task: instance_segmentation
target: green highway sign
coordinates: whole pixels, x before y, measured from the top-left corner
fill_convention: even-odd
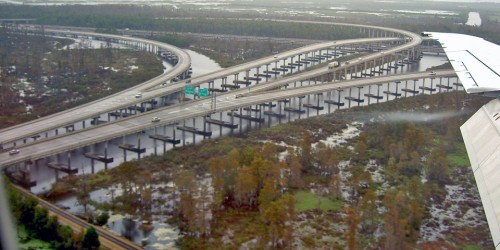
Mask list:
[[[200,97],[207,97],[208,95],[208,89],[206,88],[200,88],[198,93]]]
[[[190,86],[185,86],[185,94],[194,95],[194,87]]]

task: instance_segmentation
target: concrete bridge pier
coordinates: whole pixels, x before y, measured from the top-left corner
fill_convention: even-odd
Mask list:
[[[365,94],[366,97],[368,97],[368,105],[370,105],[370,101],[371,91],[371,85],[369,85],[369,87],[368,94]]]
[[[440,78],[440,83],[437,85],[435,86],[439,87],[439,92],[441,92],[441,89],[445,89],[447,93],[448,92],[450,92],[448,91],[452,89],[452,87],[450,85],[450,77],[446,77],[447,79],[447,85],[443,85],[442,83],[442,79],[444,78]]]
[[[432,93],[436,90],[433,86],[433,81],[435,78],[436,77],[432,77],[430,78],[431,82],[431,86],[430,87],[426,87],[425,84],[425,77],[423,80],[423,85],[420,87],[418,88],[422,89],[422,94],[426,94],[425,93],[426,90],[430,92],[428,93],[432,95]]]
[[[408,89],[408,80],[405,80],[405,89],[402,90],[404,90]],[[405,95],[405,99],[407,96],[407,91],[404,91]]]
[[[256,68],[256,85],[257,85],[259,84],[261,79],[260,76],[260,66]],[[266,79],[267,81],[267,78]]]
[[[108,163],[112,163],[114,161],[113,157],[110,157],[108,158],[107,150],[108,146],[108,142],[106,141],[105,143],[104,154],[94,153],[92,149],[91,152],[84,153],[84,156],[87,158],[91,159],[91,170],[93,175],[95,171],[95,161],[103,162],[106,170],[108,169]],[[73,169],[76,170],[77,172],[77,169]]]
[[[219,135],[222,136],[222,126],[220,126],[219,131]],[[222,114],[223,116],[222,112],[220,113],[219,114],[219,120],[222,121]],[[235,117],[231,116],[231,120],[235,119],[233,118]]]
[[[402,81],[397,81],[395,82],[396,84],[395,98],[398,99],[399,95],[400,97],[401,95],[399,92],[399,85],[401,82]]]
[[[125,141],[125,136],[122,137],[122,144],[118,145],[119,148],[123,149],[124,162],[128,161],[127,160],[127,151],[129,151],[134,152],[138,154],[138,158],[140,161],[140,154],[146,152],[146,150],[145,148],[141,148],[140,141],[140,136],[138,132],[137,137],[138,142],[137,145],[139,146],[135,147],[135,146],[131,144],[127,144]]]
[[[416,96],[414,95],[419,93],[416,89],[416,84],[418,80],[419,79],[414,79],[413,82],[414,80],[413,87],[414,87],[413,92],[413,96]]]
[[[69,125],[65,126],[66,132],[67,133],[74,131],[74,124]]]
[[[305,112],[305,110],[302,110],[302,99],[306,97],[304,96],[299,96],[298,98],[297,96],[299,104],[298,105],[299,109],[298,107],[298,119],[301,119],[301,114]]]
[[[379,103],[379,102],[382,98],[382,96],[380,94],[380,86],[382,86],[382,84],[377,84],[377,95],[378,99],[377,97],[377,103]]]
[[[348,100],[348,106],[350,109],[351,105],[351,101],[354,101],[358,103],[358,106],[360,106],[360,103],[365,102],[363,101],[365,100],[360,98],[361,89],[364,87],[358,87],[358,98],[352,96],[352,88],[349,88],[349,96],[344,98],[347,100]]]
[[[196,128],[196,119],[194,118],[192,118],[193,128]],[[196,133],[192,133],[193,135],[193,141],[192,143],[194,146],[195,142]]]
[[[360,103],[364,102],[364,100],[360,98],[361,94],[361,90],[365,87],[361,86],[356,87],[358,88],[358,96],[357,101],[358,99],[357,103],[358,101],[358,108],[360,105]]]
[[[185,142],[186,138],[185,137],[185,132],[188,132],[193,134],[193,140],[192,144],[196,144],[195,143],[196,134],[204,136],[204,138],[208,136],[209,138],[212,134],[212,132],[210,131],[206,131],[206,129],[203,130],[203,131],[197,128],[196,127],[196,120],[197,119],[193,118],[192,127],[190,126],[186,126],[186,121],[184,120],[182,126],[176,126],[176,128],[182,131],[183,141],[183,145],[187,144]]]
[[[24,187],[29,190],[31,189],[29,188],[36,186],[36,181],[32,181],[31,179],[31,175],[30,171],[32,163],[31,160],[27,160],[29,161],[24,162],[24,166],[20,166],[20,162],[14,165],[14,170],[9,169],[11,168],[6,168],[4,171],[5,175],[6,175],[12,180],[16,183]]]
[[[336,90],[338,94],[338,100],[336,101],[330,99],[328,100],[323,101],[328,104],[330,110],[330,105],[335,105],[337,106],[337,110],[339,110],[341,106],[344,106],[344,104],[345,103],[341,102],[341,92],[344,90],[339,88],[339,89]],[[333,96],[332,97],[333,99]]]
[[[34,142],[38,141],[36,140],[42,136],[38,135],[35,135],[30,137],[33,139]],[[48,132],[46,132],[45,135],[46,135],[45,138],[48,138]],[[13,144],[14,147],[16,147],[16,141],[14,141]]]
[[[377,95],[373,95],[372,96],[371,91],[370,92],[369,90],[370,94],[365,94],[365,96],[369,97],[368,100],[368,104],[370,104],[370,98],[373,98],[377,100],[377,104],[380,102],[378,101],[384,98],[380,95],[380,88],[382,84],[377,84]]]
[[[181,142],[182,140],[182,145],[184,148],[185,144],[185,131],[184,130],[180,130],[183,131],[181,133],[182,137]],[[185,120],[183,120],[183,126],[185,126]]]

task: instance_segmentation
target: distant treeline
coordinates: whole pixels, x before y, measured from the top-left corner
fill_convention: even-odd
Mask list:
[[[221,34],[259,36],[265,36],[327,40],[332,40],[365,37],[359,30],[325,25],[264,20],[269,18],[320,21],[330,21],[367,24],[404,29],[418,33],[424,31],[462,33],[482,37],[500,45],[500,27],[494,7],[491,11],[484,10],[485,6],[481,6],[482,24],[479,28],[462,24],[466,19],[466,12],[460,12],[460,15],[444,18],[438,15],[412,15],[391,14],[386,16],[358,15],[353,14],[339,18],[333,17],[329,19],[319,16],[292,16],[284,14],[278,14],[272,17],[254,12],[233,12],[185,7],[179,10],[170,6],[105,5],[24,6],[20,5],[1,5],[0,12],[0,18],[36,18],[38,24],[59,25],[90,27],[108,30],[129,28],[134,29],[176,32],[187,32]]]
[[[324,25],[302,23],[280,22],[268,20],[248,20],[197,18],[160,18],[153,15],[149,15],[138,8],[138,12],[134,15],[125,13],[118,11],[115,13],[105,12],[90,13],[86,11],[77,11],[73,8],[52,7],[52,8],[33,6],[3,6],[0,11],[0,15],[4,18],[36,18],[38,24],[88,27],[92,27],[100,29],[134,29],[177,32],[186,32],[220,34],[283,37],[325,40],[357,38],[367,36],[358,29],[354,29],[347,27],[335,27]]]

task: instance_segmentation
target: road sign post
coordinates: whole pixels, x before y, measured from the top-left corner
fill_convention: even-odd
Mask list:
[[[208,89],[206,88],[200,88],[198,92],[200,98],[201,97],[208,97]]]
[[[185,94],[194,95],[194,87],[190,86],[186,85],[188,86],[185,86]]]

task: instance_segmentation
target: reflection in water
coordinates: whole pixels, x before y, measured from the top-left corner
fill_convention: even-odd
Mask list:
[[[480,15],[478,12],[469,12],[468,21],[467,20],[466,25],[471,26],[481,26],[482,22]]]
[[[122,220],[122,224],[123,226],[121,231],[121,235],[126,238],[132,241],[134,241],[134,236],[136,236],[136,222],[132,219],[130,217],[126,217]]]

